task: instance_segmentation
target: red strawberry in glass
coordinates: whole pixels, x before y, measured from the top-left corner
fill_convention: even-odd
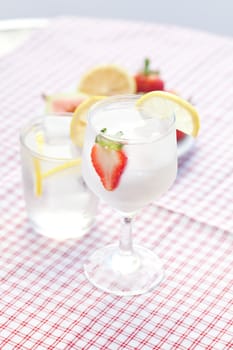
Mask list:
[[[125,167],[127,162],[127,158],[122,149],[122,144],[120,143],[110,141],[100,134],[101,135],[97,135],[94,146],[92,148],[91,153],[91,157],[92,163],[105,189],[109,191],[113,191],[117,187],[122,173]],[[101,131],[104,133],[104,130]]]

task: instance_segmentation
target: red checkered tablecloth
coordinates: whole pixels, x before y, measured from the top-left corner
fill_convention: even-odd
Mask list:
[[[233,349],[233,136],[233,39],[171,26],[135,22],[73,18],[60,18],[51,21],[50,26],[37,32],[21,47],[12,53],[0,58],[0,122],[1,141],[0,152],[1,172],[0,201],[0,350],[90,349],[169,350],[203,349],[214,350]],[[82,266],[86,256],[98,247],[117,240],[120,227],[117,215],[105,204],[100,204],[95,225],[83,239],[58,242],[34,233],[27,220],[22,192],[18,138],[20,126],[44,108],[41,93],[49,94],[75,89],[82,72],[96,64],[113,62],[122,65],[133,74],[147,55],[154,62],[155,68],[159,68],[168,88],[176,89],[182,96],[192,99],[202,117],[202,129],[199,137],[190,151],[180,159],[178,177],[172,189],[157,202],[143,209],[136,219],[134,230],[134,241],[154,250],[163,261],[166,275],[164,281],[151,293],[134,297],[120,297],[109,295],[92,287],[83,274]]]

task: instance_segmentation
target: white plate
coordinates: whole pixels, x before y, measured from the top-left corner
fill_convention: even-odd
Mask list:
[[[178,158],[180,158],[189,152],[192,148],[194,144],[194,140],[193,137],[189,136],[185,136],[182,140],[178,141]]]

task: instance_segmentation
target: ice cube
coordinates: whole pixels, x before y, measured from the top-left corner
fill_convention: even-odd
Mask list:
[[[144,120],[143,120],[137,127],[133,129],[133,132],[136,138],[148,139],[154,138],[157,136],[159,137],[161,134],[163,130],[162,124],[161,121],[156,118],[148,118]]]
[[[52,116],[48,116],[44,119],[43,128],[44,135],[47,143],[49,143],[53,144],[57,142],[59,143],[59,140],[62,140],[63,138],[68,136],[70,131],[70,120],[71,119],[66,116],[56,116],[50,115]]]

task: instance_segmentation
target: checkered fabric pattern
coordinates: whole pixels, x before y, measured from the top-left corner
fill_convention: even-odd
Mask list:
[[[20,48],[13,53],[0,58],[0,77],[1,145],[0,149],[1,175],[0,198],[1,202],[0,227],[0,350],[102,349],[157,350],[233,349],[233,160],[233,125],[232,121],[233,101],[233,39],[177,27],[145,23],[81,18],[61,18],[52,21],[50,26],[37,32]],[[125,66],[132,74],[137,71],[146,56],[154,62],[155,68],[159,68],[168,88],[175,89],[183,96],[191,99],[199,111],[202,119],[201,133],[193,148],[179,160],[179,170],[176,182],[169,192],[158,201],[143,209],[135,220],[134,231],[135,242],[155,250],[163,262],[166,276],[163,281],[152,293],[134,297],[120,297],[109,295],[94,288],[85,278],[82,267],[87,255],[97,248],[117,240],[120,227],[118,217],[105,203],[100,203],[95,225],[83,239],[57,242],[34,233],[27,220],[22,192],[18,138],[20,126],[34,117],[45,106],[40,95],[71,90],[75,89],[82,72],[96,64],[113,62]]]

